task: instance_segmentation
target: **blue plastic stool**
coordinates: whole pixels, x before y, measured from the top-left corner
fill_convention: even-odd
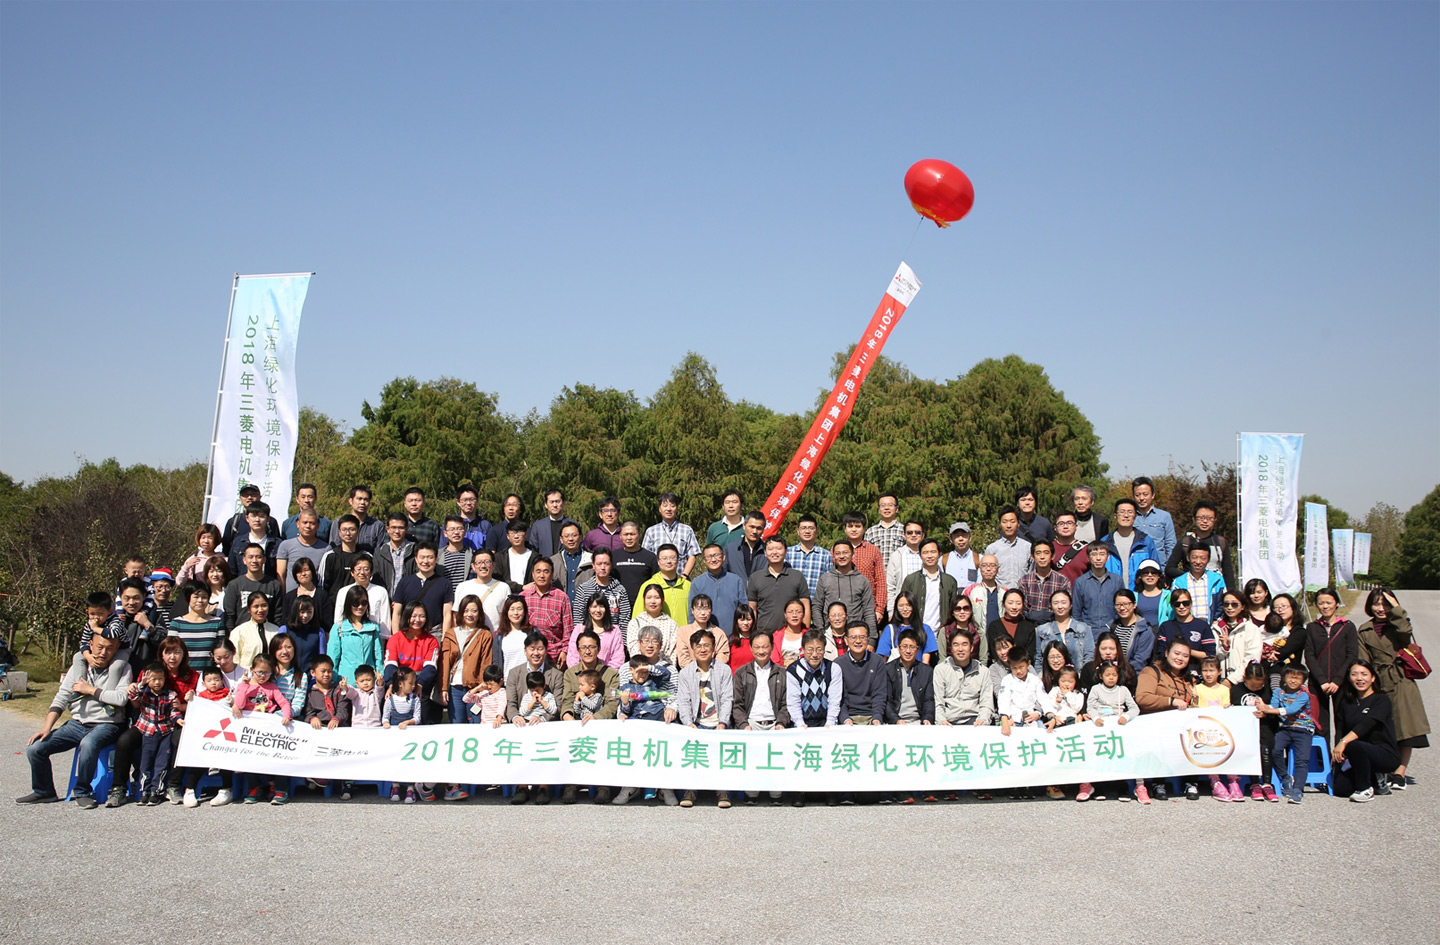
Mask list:
[[[91,796],[103,801],[107,796],[113,780],[112,766],[114,747],[109,745],[99,754],[95,775],[91,783]],[[73,753],[72,764],[65,801],[72,800],[78,772],[79,751],[78,747]],[[135,785],[127,785],[127,791],[133,794],[135,790]]]
[[[1318,734],[1312,737],[1310,765],[1305,786],[1317,788],[1333,795],[1333,773],[1331,769],[1330,746],[1324,737]],[[1272,783],[1277,793],[1283,793],[1281,772],[1277,767],[1272,774]],[[1294,767],[1293,756],[1287,760],[1287,774],[1293,777]]]

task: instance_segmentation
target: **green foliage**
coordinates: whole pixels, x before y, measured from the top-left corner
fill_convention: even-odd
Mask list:
[[[471,481],[483,497],[514,488],[519,439],[516,421],[498,412],[495,396],[478,390],[473,384],[446,377],[422,383],[412,378],[397,378],[384,387],[378,407],[364,402],[361,413],[366,422],[321,462],[312,479],[320,489],[320,508],[329,516],[347,511],[345,500],[353,484],[370,485],[376,510],[399,508],[405,489],[416,485],[425,490],[430,509],[452,508],[455,487]]]
[[[1022,484],[1036,485],[1042,510],[1066,507],[1074,484],[1100,482],[1106,468],[1099,460],[1100,442],[1090,422],[1051,383],[1042,368],[1014,355],[980,362],[967,373],[945,383],[918,378],[883,357],[875,365],[849,423],[833,447],[800,507],[834,523],[847,510],[859,509],[873,516],[876,495],[892,491],[900,497],[903,517],[917,519],[936,535],[957,518],[971,522],[977,544],[998,537],[998,511],[1013,502],[1015,489]],[[849,354],[836,357],[841,366]]]
[[[1407,512],[1404,519],[1403,533],[1399,540],[1400,564],[1397,584],[1402,587],[1413,589],[1440,589],[1440,485],[1437,485],[1423,500]]]
[[[1377,502],[1362,520],[1356,524],[1357,531],[1372,535],[1371,546],[1370,569],[1366,576],[1370,582],[1395,587],[1399,575],[1400,561],[1400,542],[1404,529],[1404,517],[1396,507],[1384,502]]]
[[[199,463],[168,471],[141,465],[122,468],[112,459],[99,464],[85,463],[72,477],[41,479],[17,497],[12,489],[0,493],[4,511],[0,515],[0,583],[8,592],[0,617],[48,656],[58,656],[74,643],[83,620],[85,595],[94,590],[114,591],[126,556],[138,552],[151,566],[176,565],[193,551],[193,537],[203,502],[206,468]]]

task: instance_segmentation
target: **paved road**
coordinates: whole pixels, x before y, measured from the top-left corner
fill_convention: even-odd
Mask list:
[[[78,810],[69,804],[26,809],[0,802],[0,832],[11,852],[0,880],[0,942],[430,942],[464,937],[468,941],[599,943],[623,940],[829,943],[859,940],[1001,942],[1404,942],[1428,939],[1440,890],[1437,752],[1417,752],[1412,789],[1362,806],[1311,794],[1303,806],[1176,801],[1147,808],[1115,802],[993,801],[916,807],[679,809],[592,807],[512,808],[493,801],[401,807],[378,801],[296,802],[284,808]],[[1401,593],[1425,644],[1440,653],[1440,593]],[[23,756],[7,753],[0,765],[0,799],[29,790]],[[0,711],[0,744],[18,750],[33,724]],[[1422,683],[1432,718],[1440,720],[1440,679]],[[1372,913],[1358,904],[1385,903]]]

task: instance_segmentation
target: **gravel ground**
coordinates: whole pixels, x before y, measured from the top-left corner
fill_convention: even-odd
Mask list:
[[[1161,927],[1165,942],[1410,941],[1433,922],[1440,886],[1434,752],[1417,752],[1411,789],[1363,806],[1310,794],[1303,805],[1174,801],[1155,805],[1040,800],[943,803],[908,807],[669,809],[650,805],[511,808],[493,795],[461,804],[395,805],[370,797],[343,802],[299,798],[286,807],[78,809],[68,803],[26,808],[0,802],[0,827],[12,851],[0,882],[0,942],[120,941],[210,943],[288,940],[355,943],[448,940],[534,942],[655,938],[708,942],[836,942],[846,935],[831,919],[852,899],[875,925],[854,935],[879,941],[1055,942],[1059,941],[1154,942]],[[0,742],[13,750],[0,765],[0,798],[29,791],[22,747],[34,721],[0,711]],[[1440,592],[1402,594],[1426,645],[1440,626]],[[1350,885],[1355,874],[1396,892],[1381,911],[1354,907],[1377,898]],[[1440,682],[1422,682],[1432,718],[1440,719]],[[635,906],[622,909],[607,888]]]

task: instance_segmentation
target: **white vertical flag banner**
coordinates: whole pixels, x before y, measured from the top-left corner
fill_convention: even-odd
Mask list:
[[[1302,434],[1242,433],[1238,476],[1241,486],[1241,562],[1243,579],[1262,578],[1273,593],[1295,593],[1302,589],[1297,551],[1298,491],[1298,473],[1303,442]]]
[[[1305,506],[1306,516],[1306,542],[1304,575],[1306,592],[1313,592],[1329,585],[1329,551],[1328,514],[1327,505],[1307,502]]]
[[[1369,574],[1372,534],[1356,532],[1354,536],[1353,551],[1353,575]]]
[[[1354,584],[1353,555],[1354,533],[1353,529],[1334,529],[1332,533],[1336,583],[1337,587],[1348,587]]]
[[[205,521],[221,526],[239,509],[238,490],[249,483],[260,487],[262,497],[281,518],[288,507],[293,463],[298,435],[298,400],[295,371],[295,355],[302,311],[312,273],[235,276],[211,453],[210,483],[206,497]]]

